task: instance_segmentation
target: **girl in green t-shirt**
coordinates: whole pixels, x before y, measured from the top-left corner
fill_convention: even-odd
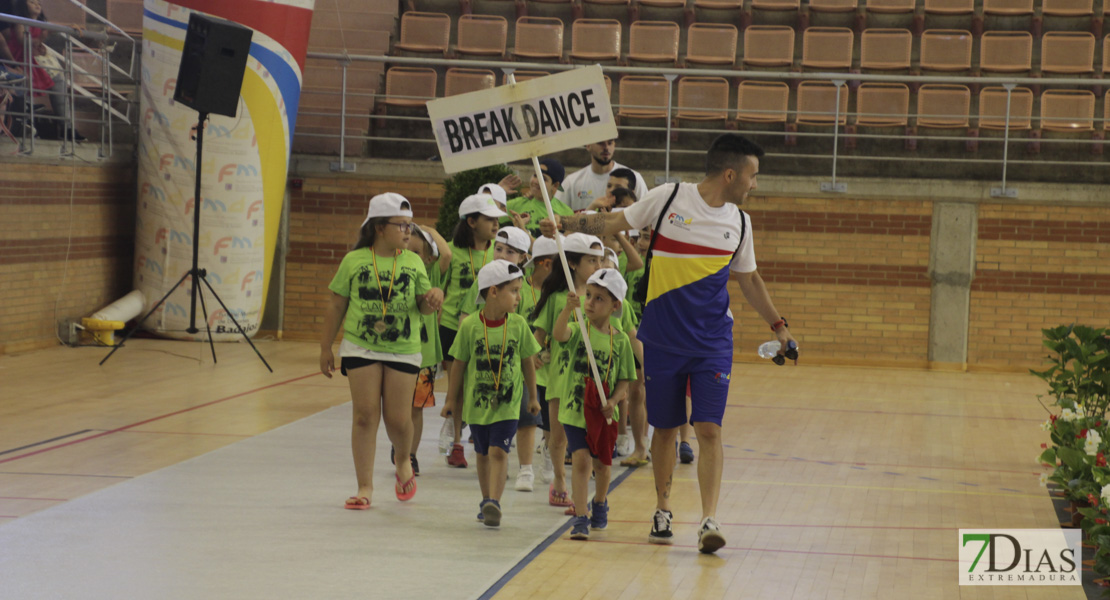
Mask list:
[[[349,380],[353,408],[352,449],[359,491],[344,503],[347,509],[364,510],[370,507],[373,488],[373,466],[379,421],[384,418],[387,433],[397,453],[403,456],[410,454],[413,432],[411,413],[411,396],[422,361],[420,339],[421,315],[435,312],[442,304],[442,292],[431,287],[425,267],[418,256],[407,249],[413,224],[411,204],[399,194],[385,193],[371,199],[368,216],[360,228],[360,237],[353,250],[344,257],[329,287],[332,292],[321,341],[320,370],[330,379],[336,366],[331,347],[339,330],[343,327],[343,340],[339,351],[341,371]],[[396,461],[395,494],[402,502],[411,499],[416,493],[415,473],[409,460]]]
[[[450,350],[459,327],[460,309],[468,292],[475,282],[479,271],[493,259],[494,245],[492,241],[498,230],[498,219],[506,214],[489,194],[476,194],[465,198],[459,207],[459,217],[449,249],[452,253],[451,264],[443,279],[444,300],[439,322],[439,331],[445,367],[450,378],[452,357]],[[461,443],[462,427],[462,418],[460,414],[452,414],[454,433],[452,450],[447,457],[448,466],[465,468],[467,464]]]
[[[548,446],[553,468],[553,481],[549,491],[549,503],[554,506],[568,507],[572,505],[567,492],[564,456],[567,446],[567,440],[559,419],[559,392],[548,367],[547,405],[549,430]],[[567,292],[570,288],[561,265],[553,265],[553,270],[543,283],[541,295],[533,312],[533,325],[536,339],[542,347],[547,343],[557,317],[566,302]],[[584,295],[587,280],[600,266],[600,261],[603,254],[603,245],[596,236],[575,233],[566,236],[563,241],[563,247],[573,279],[574,290]],[[541,362],[546,364],[561,348],[561,343],[552,339],[548,351],[542,353]]]

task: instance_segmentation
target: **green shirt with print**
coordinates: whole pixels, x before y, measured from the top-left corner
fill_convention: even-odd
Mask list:
[[[625,279],[628,287],[625,300],[624,306],[632,309],[634,321],[638,325],[642,316],[643,307],[641,303],[635,301],[633,298],[634,293],[637,286],[644,275],[644,269],[642,266],[640,269],[629,272],[625,274]]]
[[[540,348],[524,318],[514,313],[508,313],[504,322],[495,327],[487,327],[481,313],[474,313],[461,323],[450,353],[456,359],[467,363],[462,385],[463,393],[462,419],[467,423],[481,425],[519,419],[521,403],[524,399],[525,387],[521,362],[539,352]]]
[[[393,257],[376,256],[370,248],[362,248],[350,252],[344,257],[336,274],[329,286],[331,291],[348,299],[348,306],[344,321],[344,339],[368,350],[400,354],[415,354],[421,352],[421,338],[422,316],[419,311],[417,297],[427,293],[431,287],[424,264],[414,252],[403,250]]]
[[[458,330],[460,309],[463,305],[466,294],[476,283],[477,274],[486,263],[492,260],[495,245],[491,242],[485,251],[459,248],[452,243],[448,243],[452,256],[450,266],[443,280],[443,288],[445,296],[439,321],[440,325],[453,330]]]
[[[547,211],[542,197],[533,199],[522,196],[508,200],[507,205],[508,209],[522,215],[526,214],[530,216],[526,228],[535,240],[542,236],[539,225],[541,219],[547,219]],[[555,215],[570,216],[574,214],[573,210],[561,201],[555,198],[551,198],[552,209]],[[504,226],[513,224],[510,216],[500,218],[499,224]]]
[[[570,339],[561,348],[559,357],[554,362],[557,371],[550,376],[562,379],[563,394],[560,400],[559,421],[565,424],[585,429],[584,397],[587,377],[593,378],[580,330],[576,327],[572,330]],[[615,392],[618,381],[635,381],[636,376],[633,352],[628,336],[614,327],[612,334],[601,332],[592,326],[588,326],[590,343],[601,379],[608,384],[611,393]],[[619,419],[618,411],[614,409],[613,420]]]
[[[442,347],[440,341],[438,323],[438,314],[434,312],[422,316],[421,341],[421,353],[422,357],[421,368],[427,368],[439,364],[443,359]],[[438,260],[425,265],[431,288],[442,288],[443,275]]]

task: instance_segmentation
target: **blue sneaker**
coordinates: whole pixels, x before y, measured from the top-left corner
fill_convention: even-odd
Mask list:
[[[488,527],[499,527],[502,514],[499,502],[493,499],[486,499],[481,506],[483,518],[481,522]]]
[[[695,459],[695,455],[689,443],[681,441],[678,452],[680,461],[683,464],[691,464]]]
[[[609,509],[607,499],[605,503],[599,504],[595,502],[591,502],[590,528],[597,530],[603,530],[607,528],[607,514]]]
[[[580,540],[584,541],[589,539],[590,518],[584,515],[575,517],[570,535],[570,539],[575,540]]]
[[[479,507],[479,511],[477,515],[477,521],[481,523],[484,522],[485,516],[482,510],[486,503],[491,500],[485,497],[480,503]]]

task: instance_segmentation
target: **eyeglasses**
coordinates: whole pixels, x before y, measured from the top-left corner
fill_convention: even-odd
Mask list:
[[[397,227],[403,233],[410,233],[415,229],[416,225],[413,223],[404,223],[390,222],[386,222],[386,225],[392,225]]]

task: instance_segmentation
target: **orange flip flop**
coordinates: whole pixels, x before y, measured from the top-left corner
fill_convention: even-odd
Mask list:
[[[409,479],[409,480],[402,484],[399,475],[394,474],[396,479],[395,492],[399,501],[407,501],[413,498],[416,492],[415,473]]]
[[[344,505],[344,509],[355,510],[366,510],[370,508],[370,501],[367,497],[357,496],[349,497]]]

